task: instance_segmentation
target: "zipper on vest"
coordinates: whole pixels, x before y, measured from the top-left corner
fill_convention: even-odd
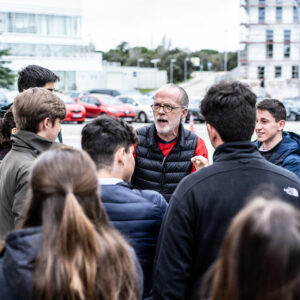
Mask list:
[[[162,165],[163,167],[166,159],[166,156],[164,156],[162,163]]]

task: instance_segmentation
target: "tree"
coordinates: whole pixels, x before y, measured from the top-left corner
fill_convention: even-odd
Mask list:
[[[15,75],[13,71],[7,67],[4,66],[9,63],[11,62],[6,60],[5,60],[1,57],[5,56],[9,56],[10,54],[9,49],[3,49],[5,50],[0,50],[0,87],[7,88],[14,84],[16,75]]]

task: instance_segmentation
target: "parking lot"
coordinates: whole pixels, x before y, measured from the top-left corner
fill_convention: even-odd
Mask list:
[[[62,124],[63,142],[66,144],[80,149],[81,147],[80,143],[82,127],[93,119],[87,119],[84,124],[80,124],[72,123]],[[196,123],[194,126],[195,133],[202,138],[205,142],[209,152],[209,159],[211,163],[212,157],[214,150],[210,143],[205,124]],[[296,132],[296,133],[300,134],[300,122],[294,122],[290,121],[286,123],[285,130],[290,131]],[[138,123],[133,123],[133,128],[138,128],[142,126],[148,125],[150,124]],[[184,124],[185,128],[189,128],[189,124]]]

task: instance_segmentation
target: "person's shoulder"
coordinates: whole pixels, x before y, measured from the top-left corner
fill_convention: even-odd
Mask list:
[[[153,202],[155,205],[160,206],[167,206],[167,203],[165,199],[159,192],[151,190],[142,190],[134,189],[135,192],[139,194],[144,198],[149,201]]]
[[[153,129],[153,126],[155,126],[154,124],[150,124],[150,125],[143,126],[138,128],[136,131],[137,135],[140,136],[140,135],[145,136],[149,130]]]

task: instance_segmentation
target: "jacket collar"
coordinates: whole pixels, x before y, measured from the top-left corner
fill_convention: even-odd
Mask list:
[[[147,137],[147,142],[150,146],[152,150],[160,152],[161,151],[157,143],[157,133],[156,128],[154,122],[150,127]],[[180,150],[185,148],[185,131],[184,127],[181,122],[179,126],[179,135],[178,140],[175,146],[174,145],[174,149],[178,149]]]
[[[13,144],[13,149],[18,150],[16,149],[23,151],[20,149],[28,149],[32,151],[37,155],[49,149],[55,142],[51,141],[32,132],[23,130],[18,130],[17,133],[12,136]]]
[[[276,146],[274,147],[277,147],[276,152],[270,157],[269,161],[275,164],[279,164],[288,156],[292,153],[297,152],[300,156],[300,137],[298,134],[291,132],[285,132],[284,130],[281,142]],[[258,148],[260,148],[262,144],[262,143],[256,140],[255,143]]]
[[[213,161],[215,162],[227,160],[245,159],[256,158],[263,159],[263,158],[260,154],[256,146],[256,145],[249,141],[242,141],[238,142],[231,142],[225,143],[217,147],[213,155]]]

